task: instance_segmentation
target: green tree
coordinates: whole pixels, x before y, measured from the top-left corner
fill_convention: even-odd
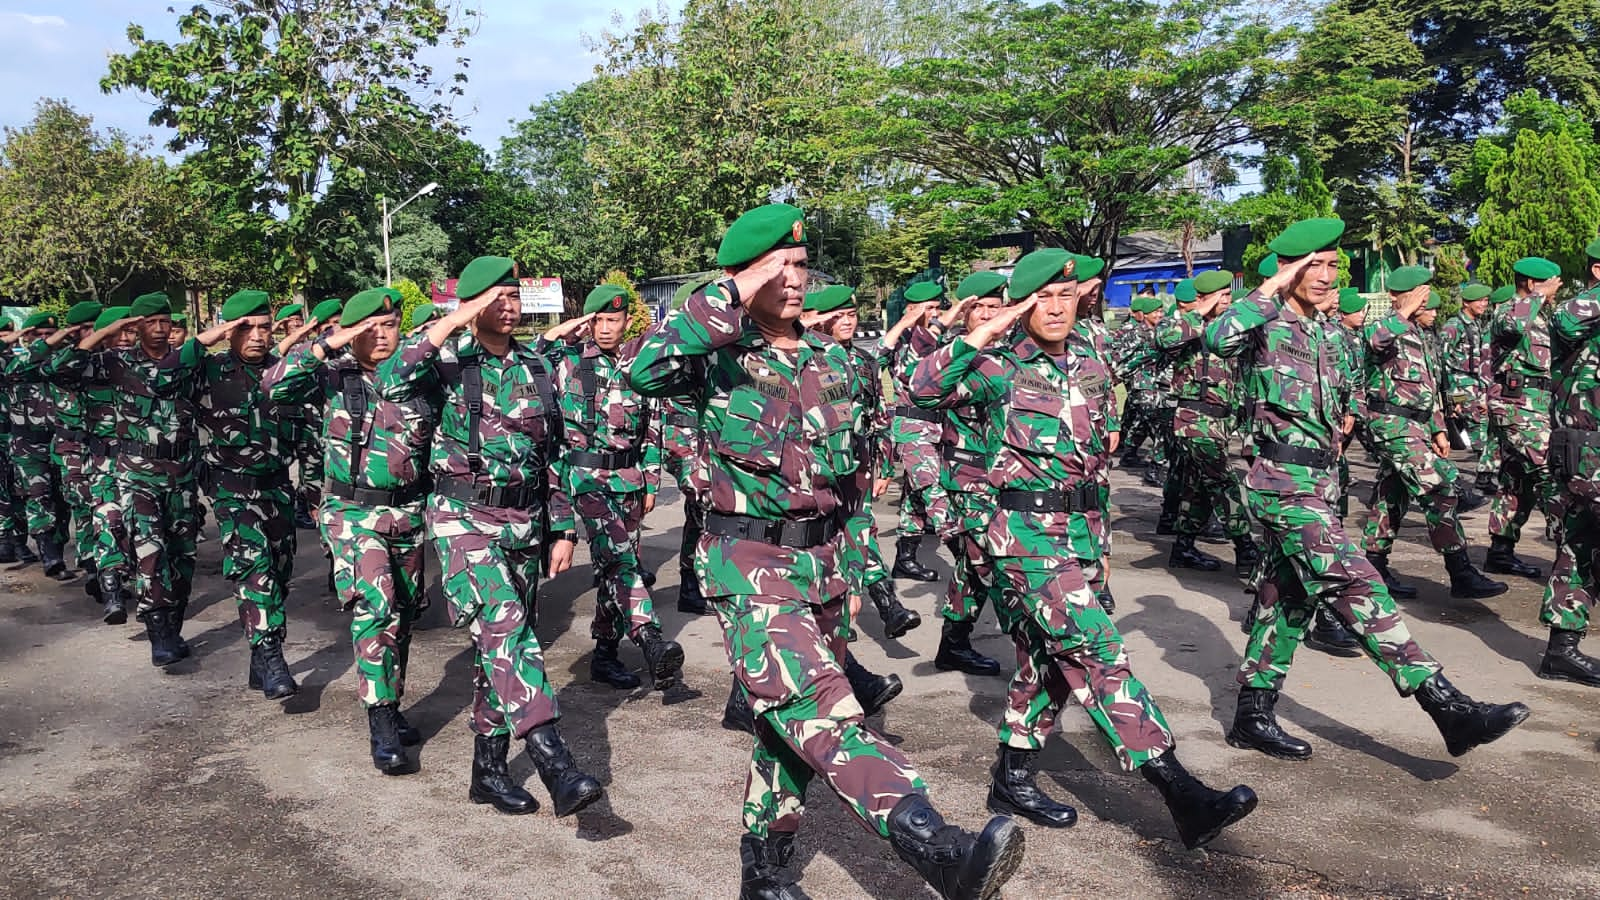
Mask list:
[[[173,129],[172,152],[192,151],[190,166],[218,194],[235,197],[230,225],[260,229],[269,239],[272,266],[295,292],[302,291],[314,276],[343,223],[317,216],[319,200],[335,183],[358,190],[373,174],[394,170],[404,162],[404,149],[451,125],[447,100],[460,92],[464,72],[442,79],[423,61],[423,50],[445,44],[461,46],[467,32],[452,21],[453,5],[440,0],[213,0],[178,15],[176,43],[150,39],[138,24],[126,30],[132,52],[113,54],[101,86],[104,91],[139,90],[156,98],[151,124]]]
[[[397,278],[392,286],[401,293],[402,301],[402,330],[408,332],[412,327],[411,317],[416,307],[429,301],[429,297],[417,283],[408,278]]]
[[[1570,278],[1588,270],[1583,248],[1600,232],[1600,193],[1594,186],[1595,173],[1588,169],[1578,143],[1566,132],[1543,134],[1527,130],[1518,132],[1509,153],[1489,170],[1486,180],[1488,198],[1478,210],[1478,223],[1471,233],[1469,246],[1479,261],[1478,276],[1485,284],[1509,283],[1514,262],[1524,256],[1543,256],[1559,264]]]

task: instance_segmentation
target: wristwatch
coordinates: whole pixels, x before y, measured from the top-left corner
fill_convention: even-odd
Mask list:
[[[317,347],[321,349],[325,358],[331,358],[335,352],[327,340],[326,336],[320,336],[313,342],[313,346]]]
[[[730,277],[717,284],[718,288],[722,291],[729,301],[732,306],[741,306],[741,297],[736,283],[734,279]]]

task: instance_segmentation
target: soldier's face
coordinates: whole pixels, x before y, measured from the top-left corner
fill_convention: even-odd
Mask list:
[[[1099,290],[1103,281],[1099,278],[1078,282],[1076,291],[1078,311],[1080,315],[1091,311],[1099,297]]]
[[[377,322],[366,331],[353,339],[350,345],[352,355],[363,368],[371,369],[392,355],[398,345],[400,326],[399,313],[395,312],[378,318]]]
[[[117,334],[114,340],[115,347],[118,349],[130,349],[134,347],[138,340],[138,334],[135,329],[123,325]]]
[[[857,311],[851,308],[839,312],[832,325],[831,332],[834,339],[840,342],[847,342],[852,340],[858,327],[859,319]]]
[[[1416,318],[1419,324],[1423,327],[1428,328],[1434,326],[1437,316],[1437,309],[1423,309],[1417,313]]]
[[[1079,300],[1078,285],[1072,282],[1060,282],[1044,286],[1032,295],[1037,303],[1027,318],[1025,327],[1029,335],[1045,349],[1054,352],[1065,343],[1075,324]]]
[[[1314,253],[1298,274],[1296,280],[1289,289],[1289,296],[1326,314],[1337,308],[1338,299],[1336,286],[1339,272],[1338,254],[1336,250],[1327,250]]]
[[[169,335],[169,343],[175,346],[180,345],[187,340],[188,334],[187,328],[183,326],[175,325],[171,329]]]
[[[520,290],[516,285],[501,285],[490,289],[496,294],[497,301],[488,305],[478,316],[474,323],[475,329],[480,332],[498,336],[509,336],[518,323],[521,315]]]
[[[590,323],[592,336],[597,346],[604,352],[610,353],[620,346],[627,327],[628,317],[626,312],[597,312]]]
[[[248,362],[258,362],[266,357],[271,342],[272,324],[270,315],[263,314],[243,318],[237,321],[234,328],[229,335],[230,349],[240,358]]]
[[[170,315],[159,314],[154,316],[147,317],[138,324],[140,342],[147,351],[153,353],[165,353],[170,342],[169,338],[172,325]]]
[[[1363,309],[1354,313],[1341,314],[1341,320],[1344,326],[1351,329],[1358,329],[1364,326],[1366,311]]]
[[[291,333],[299,329],[304,323],[304,318],[299,315],[292,315],[284,319],[280,324],[286,333]]]
[[[802,247],[787,247],[773,250],[751,263],[750,267],[755,267],[774,257],[779,267],[779,272],[750,298],[745,301],[748,311],[755,320],[777,325],[785,325],[798,321],[803,311],[804,295],[809,273],[806,249]]]
[[[976,299],[968,308],[965,318],[965,327],[969,332],[979,325],[990,320],[1004,305],[1001,298],[989,296]]]
[[[1481,299],[1467,302],[1463,304],[1462,308],[1473,318],[1479,318],[1486,314],[1489,301],[1486,297]]]

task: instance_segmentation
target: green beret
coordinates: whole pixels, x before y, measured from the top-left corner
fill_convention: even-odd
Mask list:
[[[335,320],[340,316],[344,301],[337,299],[327,299],[316,305],[312,310],[311,319],[320,324],[326,324]]]
[[[1176,301],[1180,303],[1186,303],[1193,302],[1196,298],[1198,293],[1195,279],[1186,278],[1179,281],[1174,288],[1172,293]]]
[[[1275,253],[1270,253],[1264,257],[1258,265],[1257,270],[1259,275],[1264,278],[1269,278],[1277,274],[1278,270],[1278,255]]]
[[[848,307],[855,308],[855,290],[847,285],[832,285],[807,294],[805,298],[804,309],[808,311],[821,312],[830,312]]]
[[[463,302],[472,300],[494,286],[518,284],[514,277],[515,264],[512,259],[505,257],[484,256],[473,259],[462,271],[456,283],[456,296]]]
[[[188,323],[188,318],[186,314],[182,313],[172,313],[172,321],[174,325],[179,325],[187,327]]]
[[[398,309],[403,299],[399,291],[391,287],[376,287],[359,292],[344,304],[339,316],[339,325],[344,328],[353,325],[375,315],[390,313]]]
[[[0,331],[3,331],[7,332],[17,330],[17,325],[11,319],[1,316],[0,317]]]
[[[770,204],[746,212],[733,222],[725,233],[718,250],[716,261],[719,266],[732,267],[748,263],[778,247],[804,246],[805,236],[802,209],[786,204]]]
[[[1075,256],[1077,280],[1086,281],[1099,277],[1105,270],[1107,261],[1094,257],[1079,255]]]
[[[1460,290],[1460,295],[1463,302],[1471,302],[1489,297],[1492,291],[1488,286],[1480,283],[1469,283],[1462,286]]]
[[[958,300],[974,297],[1001,296],[1008,280],[1002,275],[993,271],[979,271],[969,275],[958,284],[955,295]]]
[[[1560,267],[1550,260],[1538,257],[1524,257],[1516,262],[1513,266],[1513,272],[1536,281],[1542,281],[1560,276],[1561,272]]]
[[[1587,245],[1585,249],[1586,254],[1592,262],[1600,262],[1600,238],[1596,238]]]
[[[1246,298],[1250,292],[1247,288],[1241,287],[1236,287],[1231,290],[1230,299],[1236,301]]]
[[[290,304],[280,309],[274,317],[274,322],[281,322],[292,316],[299,316],[304,318],[304,306],[301,304]]]
[[[1312,218],[1293,223],[1268,244],[1268,248],[1281,258],[1292,259],[1303,257],[1323,250],[1335,249],[1345,230],[1345,222],[1336,218]]]
[[[622,312],[628,308],[628,295],[627,288],[617,284],[602,283],[591,290],[585,300],[582,310],[583,314],[590,314],[602,312]]]
[[[97,331],[105,328],[116,322],[131,317],[131,306],[117,306],[104,309],[95,320],[93,327]]]
[[[674,308],[682,306],[693,294],[715,283],[715,277],[697,279],[687,282],[677,288],[672,297],[671,304]]]
[[[131,315],[135,317],[143,317],[159,315],[171,315],[171,300],[165,292],[154,292],[141,295],[134,300],[131,305]]]
[[[1424,266],[1411,265],[1398,268],[1392,271],[1387,280],[1387,290],[1393,293],[1404,293],[1429,283],[1434,274]]]
[[[937,281],[925,281],[912,284],[904,289],[903,296],[906,302],[913,304],[938,300],[943,294],[943,287]]]
[[[1147,313],[1160,309],[1162,305],[1159,299],[1153,296],[1136,296],[1130,303],[1130,311],[1137,313]]]
[[[54,314],[43,312],[36,312],[24,318],[21,327],[24,330],[43,327],[50,327],[52,328],[56,326],[56,320]]]
[[[1439,309],[1442,304],[1442,297],[1438,290],[1430,287],[1428,299],[1425,303],[1423,308],[1428,310]]]
[[[1026,254],[1016,262],[1009,283],[1009,294],[1013,299],[1020,302],[1050,283],[1076,281],[1076,260],[1073,254],[1058,248],[1046,248]]]
[[[105,308],[100,303],[92,301],[83,301],[70,307],[66,316],[66,325],[71,326],[93,322]]]
[[[222,305],[219,314],[221,322],[230,322],[253,316],[266,315],[271,312],[270,295],[264,291],[246,289],[238,291],[229,297]]]
[[[1363,311],[1368,306],[1368,300],[1354,287],[1339,288],[1338,295],[1338,311],[1342,314],[1352,314]]]
[[[429,321],[437,315],[437,311],[435,305],[431,303],[422,303],[417,306],[411,311],[410,318],[410,326],[413,328]]]
[[[1511,299],[1515,296],[1515,288],[1511,285],[1503,285],[1492,292],[1490,296],[1491,304],[1497,305],[1505,302]]]
[[[1194,289],[1199,296],[1230,288],[1233,283],[1233,274],[1227,271],[1219,270],[1211,270],[1198,274],[1194,280]]]

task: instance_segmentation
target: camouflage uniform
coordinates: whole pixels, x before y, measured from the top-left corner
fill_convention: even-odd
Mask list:
[[[845,345],[851,363],[858,372],[856,401],[862,407],[867,423],[865,433],[860,437],[861,445],[859,452],[863,466],[874,473],[876,480],[886,481],[893,477],[894,445],[890,438],[890,415],[885,403],[878,359],[854,342]],[[881,554],[875,518],[872,518],[868,538],[862,547],[864,553],[862,587],[866,589],[890,576]],[[941,492],[948,490],[942,478],[946,468],[941,466]],[[947,515],[944,523],[947,529],[954,515]]]
[[[21,549],[26,550],[26,526],[25,505],[18,487],[16,471],[12,462],[10,450],[10,432],[12,425],[11,408],[13,404],[14,388],[4,379],[3,374],[10,361],[9,356],[0,362],[0,541],[4,541],[12,548],[19,539],[24,543]]]
[[[1094,451],[1087,456],[1084,476],[1094,485],[1095,503],[1071,519],[1071,528],[1089,532],[1093,540],[1076,540],[1071,544],[1076,549],[1093,551],[1092,555],[1078,555],[1077,564],[1085,580],[1103,606],[1110,607],[1109,570],[1108,561],[1112,553],[1112,534],[1110,508],[1111,435],[1122,430],[1114,393],[1117,377],[1112,361],[1108,329],[1103,320],[1096,316],[1079,320],[1067,341],[1067,349],[1078,358],[1080,367],[1074,377],[1076,387],[1083,395],[1096,437]]]
[[[1539,670],[1540,676],[1597,685],[1595,663],[1577,652],[1577,642],[1587,630],[1596,593],[1600,588],[1596,566],[1600,558],[1600,291],[1593,287],[1555,308],[1550,324],[1556,344],[1555,382],[1552,397],[1552,441],[1549,464],[1561,495],[1558,505],[1563,517],[1557,561],[1547,584],[1540,615],[1540,622],[1551,629],[1551,648]],[[1551,664],[1563,638],[1570,643],[1569,652],[1576,657],[1577,669],[1557,672]]]
[[[329,362],[317,359],[309,345],[295,349],[271,365],[262,378],[262,387],[274,404],[290,407],[314,402],[326,408],[320,445],[326,449],[326,493],[320,500],[318,515],[324,542],[332,549],[336,593],[342,608],[353,614],[350,627],[360,701],[368,708],[398,704],[403,697],[413,624],[427,605],[422,583],[424,560],[424,518],[428,485],[427,468],[438,403],[425,392],[399,404],[381,397],[374,376],[346,355]]]
[[[860,374],[844,347],[815,333],[803,332],[795,352],[772,349],[739,305],[703,289],[645,339],[631,370],[633,387],[648,396],[684,395],[703,410],[706,523],[694,560],[706,595],[715,603],[735,672],[758,719],[744,807],[744,825],[752,835],[791,834],[799,827],[807,784],[818,773],[869,829],[888,837],[890,813],[904,797],[925,792],[923,784],[901,750],[873,735],[863,724],[863,712],[842,669],[848,624],[847,593],[861,590],[860,573],[841,566],[849,543],[857,555],[870,533],[863,498],[869,478],[858,456],[858,438],[867,430],[858,402]]]
[[[1551,356],[1549,323],[1541,313],[1547,301],[1538,295],[1518,296],[1498,307],[1488,329],[1495,383],[1489,398],[1491,439],[1499,441],[1502,460],[1499,490],[1491,503],[1489,522],[1490,538],[1516,545],[1524,525],[1536,506],[1554,519],[1557,515],[1550,507],[1555,492],[1546,465],[1550,434],[1550,366]]]
[[[905,379],[917,363],[914,346],[903,338],[883,354],[883,363],[889,370],[891,386],[887,408],[890,415],[889,435],[896,458],[903,470],[903,493],[898,532],[902,540],[946,532],[950,513],[948,499],[941,485],[942,460],[937,456],[937,443],[942,428],[940,415],[916,408],[909,400],[909,387]]]
[[[376,380],[383,397],[399,404],[439,392],[443,413],[433,440],[430,467],[436,481],[425,516],[443,567],[441,584],[456,626],[469,628],[475,646],[472,728],[479,736],[525,735],[560,718],[556,697],[546,675],[542,646],[534,632],[538,582],[550,536],[574,533],[573,506],[552,462],[560,434],[548,364],[533,348],[515,341],[504,358],[492,355],[468,332],[454,334],[439,347],[424,332],[420,340],[405,343],[378,368]]]
[[[988,472],[998,508],[983,538],[994,561],[1005,603],[997,610],[1016,647],[1018,663],[999,736],[1003,746],[1039,750],[1062,704],[1072,697],[1082,704],[1127,770],[1138,768],[1173,748],[1173,737],[1149,692],[1133,674],[1119,634],[1085,578],[1081,562],[1096,563],[1102,556],[1102,528],[1088,520],[1098,514],[1100,489],[1094,470],[1104,459],[1105,417],[1114,413],[1089,370],[1084,355],[1070,351],[1054,358],[1025,335],[1009,346],[981,353],[963,340],[950,343],[920,364],[913,378],[913,396],[920,405],[953,407],[972,406],[984,412],[995,455]]]
[[[681,533],[679,561],[680,589],[680,608],[694,606],[699,594],[694,572],[693,559],[700,532],[703,515],[700,497],[703,481],[698,462],[700,441],[698,411],[680,398],[668,398],[663,401],[661,428],[662,461],[665,469],[673,478],[684,499],[684,523]]]
[[[1110,359],[1126,390],[1126,401],[1122,421],[1124,437],[1123,454],[1128,457],[1136,456],[1147,437],[1153,439],[1153,462],[1159,465],[1170,462],[1172,418],[1171,392],[1173,381],[1173,364],[1169,356],[1142,352],[1152,345],[1157,329],[1130,316],[1110,337]],[[1083,323],[1092,327],[1090,319]]]
[[[1175,453],[1174,465],[1182,472],[1180,516],[1175,529],[1179,535],[1198,535],[1216,511],[1229,537],[1237,541],[1251,534],[1240,482],[1230,465],[1228,450],[1239,396],[1233,365],[1207,350],[1203,342],[1205,320],[1194,311],[1179,311],[1163,318],[1154,331],[1154,345],[1173,359],[1173,395],[1178,406],[1173,421]]]
[[[29,344],[8,362],[4,375],[14,387],[11,415],[10,453],[25,511],[26,531],[38,541],[42,539],[62,543],[66,541],[71,521],[71,511],[63,494],[60,467],[52,452],[52,439],[59,425],[56,392],[44,379],[42,367],[49,350],[41,338]]]
[[[1353,431],[1340,437],[1340,451],[1338,463],[1338,512],[1341,519],[1348,516],[1350,490],[1352,481],[1348,455],[1350,445],[1358,440],[1364,445],[1370,444],[1365,408],[1366,398],[1364,387],[1367,383],[1365,339],[1362,333],[1336,320],[1328,323],[1325,330],[1333,344],[1341,375],[1336,391],[1340,409],[1355,409],[1355,421]]]
[[[74,346],[63,346],[45,362],[45,377],[74,391],[80,402],[82,426],[85,436],[84,470],[91,502],[88,528],[77,534],[79,558],[92,559],[99,573],[116,573],[111,583],[119,586],[127,580],[130,551],[128,530],[124,518],[124,501],[116,475],[120,435],[117,392],[108,382],[81,380],[71,361],[78,352]]]

